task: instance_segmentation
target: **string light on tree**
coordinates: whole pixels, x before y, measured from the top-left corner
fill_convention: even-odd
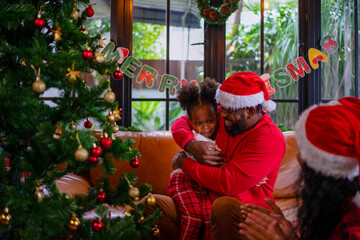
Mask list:
[[[84,23],[82,26],[81,24],[80,32],[81,32],[86,35],[88,34],[87,28],[86,30]]]

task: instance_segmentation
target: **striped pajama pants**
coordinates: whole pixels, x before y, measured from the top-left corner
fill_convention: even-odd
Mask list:
[[[207,240],[212,240],[212,236],[211,231],[209,217],[212,205],[212,204],[208,196],[208,192],[196,182],[187,174],[180,172],[176,172],[171,177],[168,186],[167,193],[174,201],[181,217],[180,234],[180,240],[196,240],[200,239]]]

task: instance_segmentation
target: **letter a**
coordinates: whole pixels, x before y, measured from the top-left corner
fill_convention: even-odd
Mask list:
[[[310,48],[308,52],[309,60],[310,63],[313,69],[317,69],[319,66],[318,62],[320,61],[325,62],[328,60],[327,56],[325,54],[318,50],[314,48]]]

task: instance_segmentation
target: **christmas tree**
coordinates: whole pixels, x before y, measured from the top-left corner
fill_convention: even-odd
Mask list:
[[[146,239],[151,231],[156,235],[158,229],[154,226],[158,212],[144,219],[143,214],[145,204],[134,204],[134,200],[148,196],[148,200],[152,199],[150,184],[135,187],[137,177],[132,173],[124,173],[116,189],[111,189],[108,181],[104,178],[86,194],[68,195],[59,191],[56,185],[56,180],[70,173],[81,175],[100,165],[106,174],[113,174],[115,169],[112,161],[135,161],[139,155],[138,149],[132,148],[133,142],[129,139],[112,138],[113,133],[120,130],[116,123],[120,118],[121,112],[115,100],[115,95],[109,87],[109,80],[101,82],[98,86],[89,88],[83,79],[83,73],[95,71],[104,76],[114,75],[115,80],[121,78],[116,61],[106,61],[101,51],[104,45],[100,34],[90,36],[84,27],[87,20],[95,13],[88,0],[68,1],[56,0],[0,0],[0,107],[1,111],[0,138],[0,239]],[[59,89],[61,97],[51,99],[52,105],[46,104],[40,95],[49,88]],[[108,206],[125,208],[125,217],[112,217]],[[96,139],[90,119],[96,119],[101,125],[102,135]],[[97,217],[92,219],[83,218],[88,211],[95,211]],[[83,129],[76,125],[85,120]],[[87,7],[85,11],[78,10],[81,5]],[[146,201],[148,205],[155,201]]]

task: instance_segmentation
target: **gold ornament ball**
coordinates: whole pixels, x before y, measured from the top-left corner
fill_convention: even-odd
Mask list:
[[[40,79],[40,77],[36,77],[36,79],[34,83],[33,82],[32,87],[33,91],[39,94],[43,93],[45,91],[46,87],[46,86],[45,82]]]
[[[80,225],[80,221],[76,216],[75,214],[72,214],[72,216],[68,225],[68,227],[72,230],[76,230]]]
[[[77,124],[75,123],[71,123],[70,127],[71,127],[72,130],[76,130],[77,128]]]
[[[108,121],[112,123],[116,121],[115,119],[115,115],[113,114],[109,114],[107,117],[108,120],[110,120]]]
[[[9,211],[7,207],[5,207],[4,211],[1,213],[0,218],[0,223],[3,225],[8,225],[10,224],[11,216],[9,213]]]
[[[109,89],[104,96],[104,101],[108,103],[113,103],[115,101],[116,97],[115,93],[110,89]]]
[[[120,129],[118,125],[116,125],[116,122],[113,126],[112,124],[112,129],[114,133],[120,132],[119,131]]]
[[[155,197],[153,195],[149,195],[146,199],[145,201],[147,205],[151,206],[155,205],[156,201]]]
[[[153,236],[157,237],[160,236],[160,229],[156,227],[155,226],[152,230],[152,232]]]
[[[83,145],[79,145],[79,146],[75,153],[75,159],[79,161],[83,161],[87,160],[89,155],[87,150],[86,149],[81,146]]]
[[[72,18],[75,22],[79,17],[79,10],[78,12],[75,8],[71,14],[71,20]]]
[[[135,198],[139,197],[140,193],[139,189],[136,187],[130,187],[129,192],[128,190],[128,195],[133,198]]]
[[[96,62],[99,63],[103,63],[105,60],[106,59],[102,56],[96,56],[95,59]]]

